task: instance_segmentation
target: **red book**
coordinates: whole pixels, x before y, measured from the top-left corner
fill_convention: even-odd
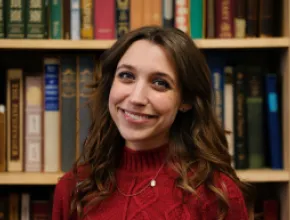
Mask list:
[[[94,0],[94,28],[94,38],[97,39],[115,39],[115,0],[105,0],[107,1],[101,0]]]
[[[216,38],[233,38],[235,33],[234,26],[234,1],[232,0],[216,0],[215,14],[215,18],[216,24],[215,22],[216,34]]]

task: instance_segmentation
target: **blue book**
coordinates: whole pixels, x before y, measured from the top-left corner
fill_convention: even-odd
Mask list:
[[[268,126],[267,124],[268,136],[267,134],[269,150],[270,154],[271,164],[272,169],[282,169],[283,167],[282,154],[281,131],[280,127],[278,103],[277,89],[276,84],[277,86],[277,76],[278,75],[269,73],[270,74],[266,74],[265,81],[265,88],[267,107],[266,107]]]

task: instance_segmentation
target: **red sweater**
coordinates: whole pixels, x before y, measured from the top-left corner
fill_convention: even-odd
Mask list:
[[[200,186],[197,191],[199,198],[193,195],[187,197],[186,201],[182,202],[181,189],[174,186],[175,173],[167,167],[161,170],[156,180],[156,186],[148,188],[140,194],[132,197],[123,196],[117,189],[110,198],[104,201],[95,208],[91,210],[85,220],[99,219],[104,220],[158,220],[195,220],[199,219],[206,220],[212,220],[217,219],[218,204],[214,194],[206,190],[204,186]],[[166,150],[165,146],[160,148],[148,151],[138,152],[125,148],[123,156],[122,164],[116,173],[118,186],[123,192],[131,194],[140,191],[150,180],[155,175],[162,165]],[[52,220],[68,220],[70,203],[69,196],[77,182],[72,179],[72,173],[68,172],[61,178],[56,186],[54,198]],[[229,201],[229,210],[226,220],[248,220],[247,210],[241,193],[239,189],[230,178],[221,173],[218,175],[218,186],[222,181],[225,185],[228,193]],[[80,169],[80,174],[85,177],[83,169]]]

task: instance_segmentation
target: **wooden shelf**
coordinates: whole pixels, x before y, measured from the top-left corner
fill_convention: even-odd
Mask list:
[[[248,48],[288,48],[289,44],[289,38],[285,38],[281,37],[282,38],[259,38],[239,39],[236,38],[232,39],[216,39],[194,40],[199,48],[208,49],[223,49]]]
[[[13,49],[17,50],[30,49],[37,50],[42,49],[49,50],[103,50],[111,47],[115,40],[50,40],[42,40],[20,39],[2,39],[0,42],[0,49]],[[245,39],[196,39],[194,40],[199,48],[206,49],[217,49],[254,48],[287,48],[289,45],[289,39],[285,37],[277,38],[267,38]]]
[[[0,185],[55,185],[60,177],[64,174],[62,173],[41,173],[11,172],[1,172],[0,175]]]
[[[286,170],[280,170],[262,169],[255,169],[251,170],[238,170],[237,173],[241,180],[245,180],[249,182],[288,182],[289,180],[289,172]]]
[[[62,173],[35,173],[15,172],[2,172],[0,175],[0,185],[55,185],[60,177],[64,174]],[[288,171],[281,170],[273,170],[263,169],[261,170],[252,170],[238,171],[238,176],[243,180],[250,182],[289,182],[289,175]]]

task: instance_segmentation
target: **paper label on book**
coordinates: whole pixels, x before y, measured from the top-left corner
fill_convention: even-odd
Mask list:
[[[272,112],[277,112],[278,108],[277,101],[277,97],[276,93],[269,93],[268,99],[269,107],[269,111]]]
[[[59,77],[58,79],[59,73],[59,66],[56,64],[48,64],[46,65],[45,66],[45,110],[48,111],[58,111],[59,109]]]
[[[29,149],[28,147],[28,152],[27,159],[28,163],[33,163],[38,162],[42,159],[40,158],[41,154],[40,150],[41,148],[40,141],[31,141],[28,143]]]
[[[33,114],[29,114],[31,115],[28,115],[28,133],[34,135],[40,135],[41,129],[41,120],[40,115]]]

